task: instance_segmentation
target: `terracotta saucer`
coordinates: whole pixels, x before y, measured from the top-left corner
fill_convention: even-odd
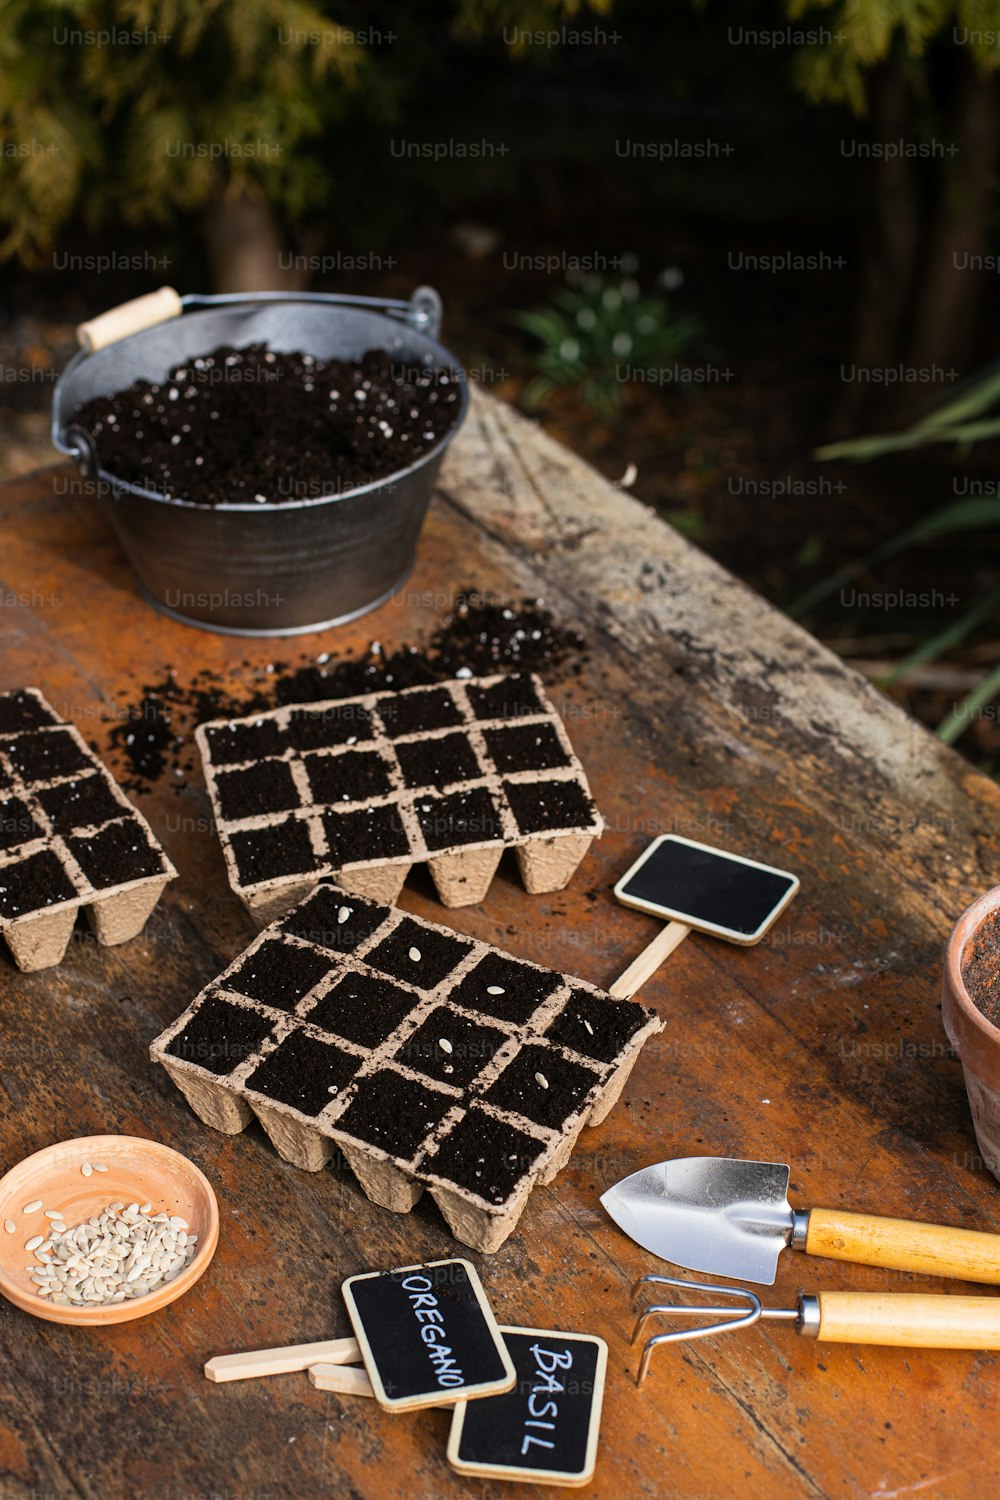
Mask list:
[[[146,1316],[179,1298],[203,1275],[215,1253],[219,1229],[218,1205],[210,1183],[196,1166],[177,1151],[153,1141],[129,1136],[101,1135],[58,1142],[24,1159],[0,1178],[0,1295],[36,1317],[65,1324],[85,1326],[109,1325]],[[68,1228],[94,1215],[116,1200],[152,1204],[154,1212],[164,1211],[183,1217],[198,1238],[194,1260],[173,1280],[132,1301],[106,1306],[56,1306],[34,1293],[31,1275],[38,1264],[24,1244],[36,1234],[46,1234],[51,1224],[43,1210],[61,1209]],[[102,1164],[109,1170],[84,1176],[81,1169],[85,1162]],[[25,1205],[41,1199],[43,1207],[25,1215]],[[15,1234],[7,1233],[2,1225],[9,1219],[17,1225]]]

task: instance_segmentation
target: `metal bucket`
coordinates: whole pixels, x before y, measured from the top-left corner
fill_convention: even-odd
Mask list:
[[[91,353],[82,348],[63,372],[53,396],[53,441],[57,449],[75,459],[132,564],[141,593],[156,608],[188,624],[226,634],[272,636],[314,631],[348,621],[381,604],[401,586],[412,568],[417,541],[445,450],[468,410],[465,370],[436,339],[440,324],[441,301],[431,288],[420,288],[409,302],[312,294],[173,298],[180,316],[127,335]],[[237,346],[266,341],[275,352],[306,352],[317,358],[353,359],[372,349],[385,349],[403,365],[455,369],[462,393],[455,428],[418,461],[380,481],[341,492],[275,503],[199,504],[196,498],[176,500],[125,482],[98,468],[90,436],[74,423],[77,407],[94,397],[112,395],[140,378],[162,383],[172,367],[225,344]]]

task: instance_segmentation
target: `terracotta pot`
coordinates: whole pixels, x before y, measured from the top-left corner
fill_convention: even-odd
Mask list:
[[[987,920],[1000,910],[1000,889],[998,885],[968,907],[958,921],[950,937],[946,953],[943,983],[942,1008],[945,1030],[961,1061],[978,1144],[985,1165],[1000,1181],[1000,1029],[989,1021],[973,1003],[963,980],[963,967],[978,932]]]

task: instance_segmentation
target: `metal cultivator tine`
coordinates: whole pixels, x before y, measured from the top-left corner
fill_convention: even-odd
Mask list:
[[[699,1327],[675,1329],[651,1336],[644,1345],[635,1382],[640,1386],[647,1375],[653,1351],[662,1344],[687,1341],[750,1326],[761,1318],[763,1309],[760,1298],[748,1288],[693,1282],[686,1279],[653,1274],[641,1277],[632,1288],[633,1306],[641,1289],[646,1284],[666,1285],[684,1292],[696,1292],[727,1299],[738,1306],[673,1303],[659,1303],[646,1307],[636,1321],[631,1341],[634,1345],[649,1318],[656,1316],[706,1318],[712,1320]]]

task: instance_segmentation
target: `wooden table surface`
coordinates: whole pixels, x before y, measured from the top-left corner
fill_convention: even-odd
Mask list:
[[[169,662],[185,677],[205,666],[240,677],[243,663],[425,636],[468,582],[506,598],[541,594],[560,622],[580,628],[592,648],[582,675],[553,689],[609,827],[564,893],[531,898],[504,864],[483,906],[445,913],[424,876],[410,877],[403,905],[526,957],[606,985],[656,932],[653,920],[615,905],[610,886],[654,833],[670,830],[797,870],[802,892],[763,945],[747,951],[693,934],[642,993],[668,1024],[643,1053],[622,1100],[549,1187],[536,1190],[516,1232],[493,1258],[474,1255],[499,1321],[600,1333],[610,1344],[608,1381],[594,1497],[983,1496],[1000,1480],[998,1356],[816,1345],[779,1324],[658,1353],[642,1391],[635,1388],[628,1294],[633,1277],[663,1267],[613,1226],[597,1202],[602,1189],[645,1164],[684,1154],[729,1154],[791,1162],[793,1204],[851,1207],[1000,1231],[1000,1189],[978,1160],[959,1065],[949,1054],[939,1015],[940,956],[950,925],[970,899],[999,880],[1000,791],[673,531],[509,410],[480,397],[448,460],[412,577],[401,597],[351,627],[279,646],[210,636],[163,619],[139,602],[118,549],[60,468],[11,483],[0,493],[0,688],[34,684],[103,748],[110,728],[100,717]],[[260,1500],[350,1495],[374,1500],[534,1492],[455,1476],[443,1460],[450,1417],[440,1410],[392,1417],[368,1401],[317,1393],[302,1374],[228,1387],[208,1384],[201,1365],[218,1352],[331,1337],[349,1331],[338,1287],[347,1274],[444,1256],[456,1249],[431,1203],[398,1217],[369,1204],[352,1180],[284,1165],[256,1126],[233,1138],[203,1127],[147,1053],[148,1043],[254,935],[227,883],[198,777],[179,796],[166,781],[138,801],[180,872],[139,940],[105,950],[80,931],[61,967],[23,976],[0,958],[0,1168],[57,1139],[104,1131],[156,1136],[191,1156],[214,1181],[223,1225],[211,1272],[182,1301],[149,1319],[97,1331],[68,1330],[0,1304],[0,1496]],[[915,1278],[786,1253],[770,1298],[786,1306],[797,1289],[929,1289]]]

